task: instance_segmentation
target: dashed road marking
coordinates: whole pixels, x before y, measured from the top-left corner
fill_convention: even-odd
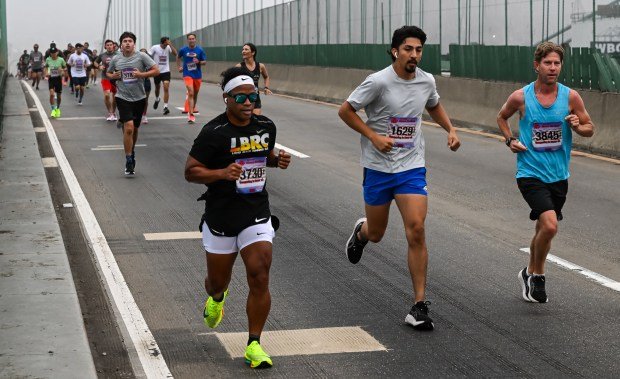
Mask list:
[[[101,145],[90,149],[93,151],[107,151],[120,150],[124,150],[124,146],[122,145]],[[135,147],[145,147],[148,145],[144,144],[136,144]]]
[[[198,230],[193,232],[173,232],[151,233],[144,233],[145,240],[150,241],[172,240],[187,239],[201,239],[202,235]]]
[[[284,150],[290,154],[297,157],[302,159],[306,158],[310,158],[310,156],[295,150],[282,145],[278,143],[275,143],[275,147],[281,150]]]
[[[42,163],[44,168],[51,168],[58,167],[58,163],[55,157],[46,157],[42,158]]]
[[[360,327],[333,327],[329,328],[322,328],[291,330],[263,331],[261,335],[261,346],[272,356],[312,355],[380,351],[388,351],[387,348]],[[244,356],[247,339],[247,332],[239,333],[215,333],[216,337],[225,348],[231,358],[239,358]]]

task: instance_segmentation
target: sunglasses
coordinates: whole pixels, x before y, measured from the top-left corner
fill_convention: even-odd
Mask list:
[[[228,96],[234,98],[236,103],[241,104],[245,103],[246,99],[248,99],[251,103],[255,103],[258,99],[258,93],[255,92],[248,94],[238,94],[234,95],[228,92]]]

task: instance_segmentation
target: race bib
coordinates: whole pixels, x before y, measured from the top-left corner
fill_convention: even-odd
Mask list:
[[[266,169],[267,157],[257,157],[253,158],[237,159],[235,162],[243,167],[242,172],[236,183],[237,192],[241,194],[249,194],[262,192],[266,181]]]
[[[57,68],[55,68],[50,70],[50,76],[52,77],[56,77],[60,76],[60,70]]]
[[[162,55],[163,56],[159,56],[159,65],[166,66],[168,62],[168,56]]]
[[[417,131],[419,118],[417,117],[391,117],[388,126],[387,136],[394,140],[394,147],[407,148],[414,148],[414,139]]]
[[[33,59],[34,62],[38,62],[40,61],[40,57],[38,56],[34,56]]]
[[[532,130],[532,144],[535,151],[555,151],[561,148],[562,144],[562,130],[563,122],[556,122],[538,123],[534,122]]]
[[[188,63],[187,64],[187,69],[188,71],[192,71],[197,69],[197,67],[196,63],[192,62]]]
[[[126,68],[121,70],[121,78],[124,83],[128,84],[137,83],[138,79],[135,77],[134,72],[134,68]]]

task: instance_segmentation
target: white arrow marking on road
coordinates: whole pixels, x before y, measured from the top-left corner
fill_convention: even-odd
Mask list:
[[[620,292],[620,283],[614,280],[597,273],[584,268],[571,262],[558,257],[548,253],[547,260],[548,260],[558,265],[570,270],[578,273],[587,277],[604,286]],[[530,252],[530,248],[521,248],[520,250],[529,254]]]

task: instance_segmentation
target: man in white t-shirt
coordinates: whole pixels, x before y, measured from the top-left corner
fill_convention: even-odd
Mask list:
[[[166,115],[170,113],[168,106],[169,94],[170,72],[169,60],[170,54],[173,54],[176,58],[177,52],[176,48],[171,43],[170,38],[165,36],[160,39],[160,44],[151,47],[148,53],[158,65],[160,72],[158,76],[154,77],[155,91],[155,101],[153,105],[153,109],[157,109],[160,101],[160,83],[163,82],[164,96],[164,101],[163,114]]]
[[[414,303],[405,321],[416,329],[431,330],[435,327],[428,313],[428,304],[425,295],[428,259],[424,228],[427,211],[427,193],[424,151],[425,144],[421,129],[422,113],[425,108],[432,118],[448,132],[447,146],[455,152],[459,147],[460,142],[447,114],[440,103],[434,77],[417,67],[421,58],[426,35],[420,28],[413,26],[404,26],[393,33],[390,54],[393,63],[385,69],[370,75],[353,92],[340,108],[339,117],[350,127],[361,135],[361,163],[364,168],[363,188],[366,217],[358,220],[346,246],[346,253],[351,264],[359,262],[366,244],[370,241],[375,243],[381,240],[387,227],[391,201],[395,200],[403,219],[408,246],[408,264],[413,286]],[[364,107],[368,119],[366,123],[355,113]]]
[[[88,56],[83,51],[84,46],[80,43],[75,44],[76,52],[71,55],[66,63],[71,67],[71,75],[75,88],[76,97],[78,98],[78,105],[82,105],[82,101],[84,93],[84,88],[87,83],[87,68],[91,66],[92,63]]]

